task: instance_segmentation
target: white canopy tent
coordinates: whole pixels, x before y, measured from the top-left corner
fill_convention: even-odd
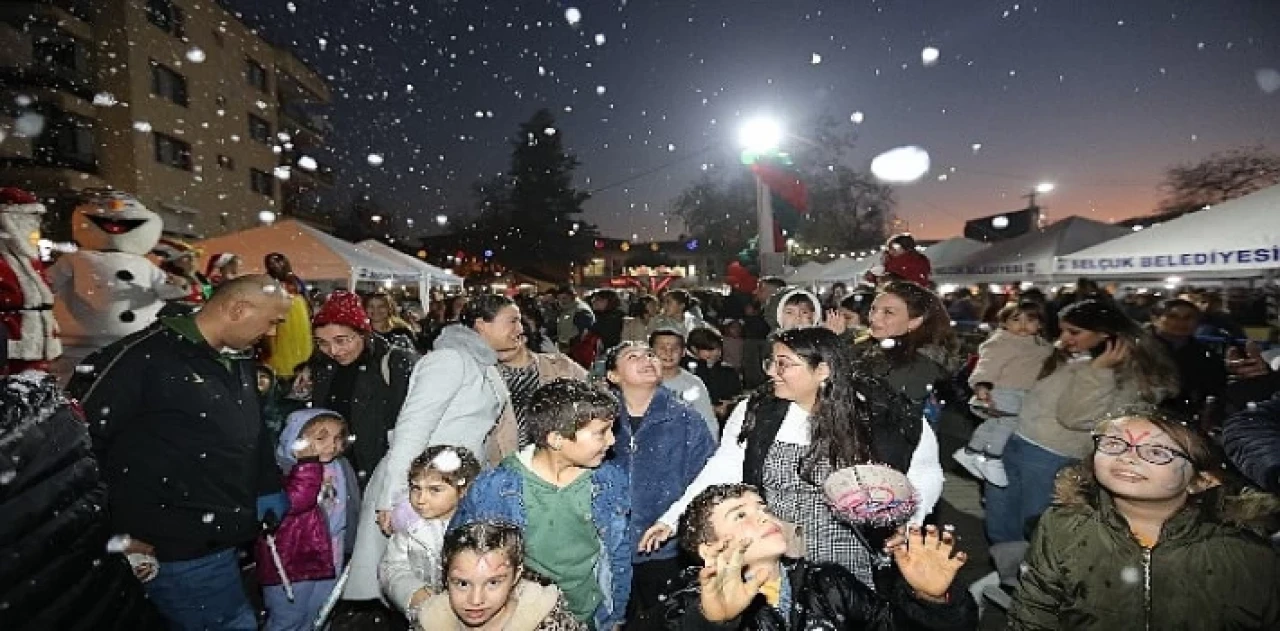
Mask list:
[[[850,258],[838,259],[827,265],[817,279],[818,282],[830,283],[839,282],[856,282],[862,278],[870,268],[880,261],[879,253],[871,255],[859,258]]]
[[[1129,233],[1131,229],[1073,216],[1061,220],[1045,228],[994,244],[950,265],[933,265],[934,281],[963,283],[974,282],[994,283],[1031,281],[1036,282],[1051,282],[1055,280],[1055,262],[1059,258]],[[1063,274],[1064,279],[1080,275]]]
[[[940,267],[948,267],[956,265],[973,256],[978,252],[988,248],[990,244],[962,237],[955,237],[928,246],[923,252],[930,261],[932,269],[936,270]]]
[[[200,241],[196,245],[203,250],[205,258],[221,253],[234,253],[242,259],[241,271],[245,273],[264,273],[263,260],[269,253],[278,252],[287,256],[296,274],[305,281],[324,281],[348,284],[352,290],[359,281],[382,282],[390,281],[415,282],[425,277],[421,270],[383,258],[355,245],[295,220],[286,220],[272,224]]]
[[[464,279],[448,271],[425,262],[388,245],[374,239],[368,239],[355,244],[361,248],[367,250],[374,254],[392,261],[418,270],[422,272],[431,285],[454,286],[461,287],[464,283]]]
[[[795,270],[793,273],[786,277],[788,283],[799,285],[807,285],[815,282],[817,278],[828,265],[814,261],[809,261]]]
[[[1280,268],[1280,184],[1218,205],[1209,209],[1189,214],[1059,258],[1055,270],[1064,275],[1118,278],[1246,278],[1264,276]]]

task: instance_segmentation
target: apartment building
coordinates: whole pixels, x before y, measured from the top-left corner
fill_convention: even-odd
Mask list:
[[[324,114],[331,92],[322,77],[285,48],[273,45],[214,0],[0,0],[0,142],[0,184],[25,187],[50,200],[55,212],[45,224],[52,237],[66,229],[65,215],[77,189],[107,186],[130,192],[164,217],[168,234],[192,238],[212,236],[257,225],[264,210],[330,227],[333,221],[323,200],[333,184],[333,172],[325,158],[325,136],[331,131]]]

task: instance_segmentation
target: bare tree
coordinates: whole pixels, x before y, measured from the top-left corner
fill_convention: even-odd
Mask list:
[[[1280,154],[1269,151],[1261,146],[1257,146],[1216,153],[1198,163],[1177,165],[1168,169],[1160,188],[1165,196],[1154,211],[1156,215],[1178,214],[1198,210],[1206,206],[1218,204],[1280,183]]]

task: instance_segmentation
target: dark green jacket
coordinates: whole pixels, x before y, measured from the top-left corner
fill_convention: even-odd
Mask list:
[[[1280,566],[1277,555],[1257,529],[1275,517],[1276,498],[1255,491],[1223,499],[1221,490],[1207,491],[1203,505],[1188,505],[1164,526],[1160,541],[1146,550],[1137,541],[1109,497],[1082,481],[1081,475],[1062,474],[1054,506],[1042,518],[1033,537],[1019,588],[1009,615],[1009,630],[1051,629],[1108,631],[1125,629],[1139,631],[1280,629]]]

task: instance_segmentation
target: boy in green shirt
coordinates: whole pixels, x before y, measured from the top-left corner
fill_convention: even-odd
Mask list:
[[[630,497],[626,472],[614,464],[603,462],[614,441],[612,430],[618,407],[613,395],[580,381],[561,379],[542,386],[530,397],[527,422],[534,444],[504,460],[498,467],[480,475],[459,507],[450,527],[456,527],[476,521],[507,521],[521,528],[526,537],[525,566],[552,579],[561,589],[575,617],[601,631],[611,631],[622,624],[631,582],[631,551],[626,541]]]

